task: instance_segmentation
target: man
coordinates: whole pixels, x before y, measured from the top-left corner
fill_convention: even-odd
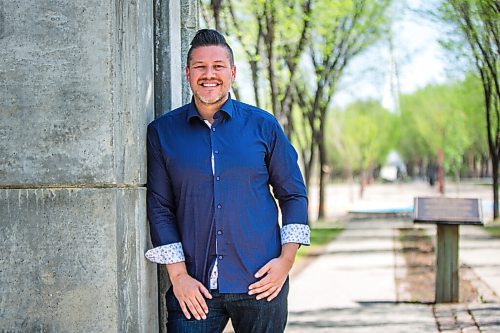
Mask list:
[[[166,296],[169,332],[222,332],[230,317],[236,332],[283,332],[286,323],[287,313],[288,275],[300,244],[309,244],[309,228],[307,222],[307,200],[305,188],[297,162],[297,155],[274,117],[265,111],[231,99],[229,91],[236,74],[232,51],[223,36],[214,30],[199,30],[191,43],[185,71],[193,93],[192,102],[162,116],[148,126],[148,159],[147,202],[151,236],[154,247],[145,254],[149,260],[166,265],[172,285]],[[279,228],[277,207],[270,191],[270,184],[281,208],[283,228]]]

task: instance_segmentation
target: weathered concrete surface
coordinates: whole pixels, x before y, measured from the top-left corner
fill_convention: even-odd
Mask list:
[[[145,190],[111,188],[98,191],[91,189],[74,189],[0,190],[0,209],[2,216],[0,231],[0,331],[8,332],[158,332],[156,313],[156,286],[155,265],[147,263],[142,256],[148,246],[148,234],[144,227],[145,215]]]
[[[90,1],[83,2],[64,0],[26,1],[19,0],[0,2],[0,127],[0,185],[25,184],[145,184],[145,164],[144,133],[147,123],[153,119],[153,104],[152,6],[148,1]]]
[[[190,0],[189,1],[183,0],[181,3],[181,52],[182,62],[184,66],[186,64],[187,54],[190,47],[190,43],[196,32],[199,28],[198,19],[198,1],[194,1]],[[182,88],[183,104],[190,102],[191,98],[191,90],[188,81],[184,78]]]
[[[143,256],[149,236],[145,210],[146,154],[145,147],[146,126],[154,117],[154,2],[127,0],[77,2],[68,0],[0,0],[0,251],[0,332],[157,332],[161,329],[164,309],[158,306],[157,276],[156,265],[148,263]],[[178,63],[164,72],[164,80],[172,83],[172,76],[179,81],[177,95],[166,95],[162,97],[178,103],[189,100],[189,89],[183,74],[185,56],[191,38],[197,28],[197,0],[175,0],[175,10],[168,15],[177,17],[175,29],[169,22],[164,33],[177,36],[169,46]],[[165,278],[161,286],[168,286]]]
[[[170,1],[154,0],[155,20],[155,115],[159,116],[190,101],[191,93],[189,85],[186,78],[184,69],[186,64],[187,53],[192,39],[198,29],[198,0],[174,0]],[[160,296],[159,301],[159,319],[161,332],[166,331],[166,307],[164,295],[171,285],[166,270],[159,265],[158,275]]]
[[[154,0],[155,22],[155,93],[155,110],[157,117],[184,104],[189,102],[191,97],[191,91],[185,75],[186,60],[191,41],[199,27],[198,22],[198,1],[184,1],[176,0],[170,1]]]
[[[38,1],[0,0],[0,251],[0,332],[158,332],[157,278],[155,265],[147,263],[143,256],[147,248],[148,230],[145,209],[146,156],[145,147],[146,124],[154,118],[153,93],[153,10],[150,1],[96,1],[44,0]]]

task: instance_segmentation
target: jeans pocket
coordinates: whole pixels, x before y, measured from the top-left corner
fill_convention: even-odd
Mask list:
[[[167,308],[170,310],[172,309],[181,310],[180,305],[173,291],[173,287],[171,286],[167,291],[165,295],[166,303]]]

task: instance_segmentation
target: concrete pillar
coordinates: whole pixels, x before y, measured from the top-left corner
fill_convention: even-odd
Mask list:
[[[159,116],[190,101],[191,93],[189,85],[186,79],[184,70],[190,42],[198,29],[198,0],[193,0],[155,0],[154,6],[155,26],[155,110],[155,115]],[[166,314],[165,293],[171,285],[165,268],[158,266],[159,296],[158,300],[159,306],[159,313],[162,314],[159,318],[161,332],[165,332]]]
[[[155,0],[154,8],[155,12],[155,60],[156,64],[155,71],[155,105],[156,115],[159,116],[190,101],[191,93],[189,85],[185,77],[185,69],[187,54],[190,46],[190,42],[198,29],[198,1],[194,0],[173,0],[169,1],[159,0]]]
[[[0,332],[158,332],[160,328],[156,265],[147,262],[143,255],[150,244],[145,209],[146,162],[145,145],[146,126],[154,117],[154,4],[150,1],[116,0],[112,1],[28,0],[5,0],[0,2]],[[181,44],[187,37],[188,27],[181,24]],[[193,7],[194,0],[188,0],[189,5],[181,4],[178,8]],[[190,20],[196,20],[197,12],[190,12]],[[186,46],[177,45],[179,50]]]

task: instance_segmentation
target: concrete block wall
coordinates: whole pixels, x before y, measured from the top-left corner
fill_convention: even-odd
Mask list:
[[[160,332],[158,285],[156,265],[148,263],[142,255],[150,245],[145,208],[146,159],[145,142],[146,125],[155,118],[154,2],[125,0],[97,1],[43,0],[39,1],[3,0],[0,4],[0,253],[0,332]],[[180,44],[186,42],[193,27],[181,23],[178,30]],[[196,8],[196,1],[178,1],[179,17],[183,8]],[[197,12],[193,11],[179,22],[197,21]],[[167,76],[182,72],[182,68],[168,71]],[[182,100],[188,100],[187,90],[183,87]],[[185,45],[171,45],[180,51]]]
[[[0,263],[1,296],[0,331],[7,332],[157,332],[156,289],[156,279],[154,267],[143,260],[142,254],[147,245],[147,236],[144,224],[144,207],[145,191],[131,188],[111,188],[100,190],[89,188],[42,188],[38,189],[0,189],[0,210],[4,219],[0,225],[2,256]]]

